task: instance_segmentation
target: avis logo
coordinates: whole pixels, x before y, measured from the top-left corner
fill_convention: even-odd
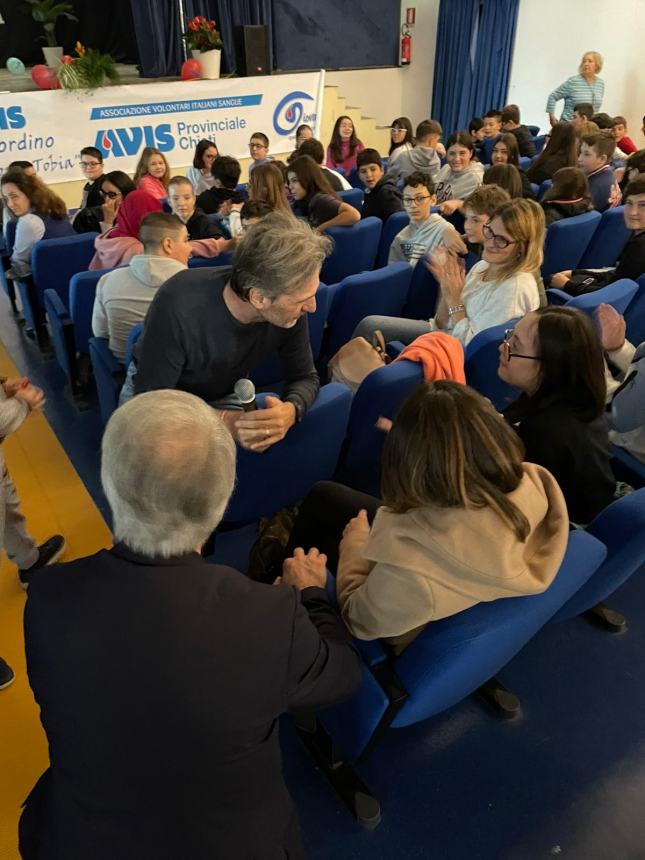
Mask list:
[[[22,107],[13,105],[5,108],[0,108],[0,129],[2,130],[17,129],[22,128],[26,125],[26,121],[22,112]]]
[[[135,156],[142,147],[155,147],[162,152],[167,152],[175,148],[175,141],[169,123],[155,126],[146,125],[146,126],[100,130],[96,134],[95,145],[106,159],[111,153],[114,157]]]
[[[291,134],[301,122],[304,114],[304,107],[302,102],[305,100],[313,101],[313,97],[301,91],[294,91],[285,96],[278,104],[274,112],[273,121],[274,128],[277,133],[285,136]]]

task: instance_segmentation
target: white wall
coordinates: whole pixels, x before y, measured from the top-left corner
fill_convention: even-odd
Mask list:
[[[645,110],[645,72],[643,68],[643,38],[645,34],[645,2],[641,0],[624,0],[618,6],[603,0],[570,0],[521,0],[520,5],[508,100],[521,106],[523,122],[546,127],[547,119],[544,108],[549,93],[568,77],[576,73],[582,53],[591,49],[602,53],[605,62],[601,76],[605,82],[605,94],[602,110],[612,115],[622,114],[627,118],[630,135],[638,147],[645,144],[640,128]],[[562,105],[560,101],[557,111],[559,115]]]
[[[412,61],[409,67],[330,72],[326,76],[326,84],[339,86],[339,94],[345,97],[349,106],[360,107],[364,116],[374,117],[378,125],[388,126],[397,116],[408,116],[414,126],[430,115],[436,36],[439,5],[439,0],[402,0],[402,20],[407,6],[416,8],[416,24],[411,28],[412,42]]]

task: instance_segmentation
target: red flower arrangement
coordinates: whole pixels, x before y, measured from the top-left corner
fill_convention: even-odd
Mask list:
[[[203,52],[222,48],[222,42],[220,34],[216,28],[216,22],[208,20],[202,16],[195,16],[187,25],[187,30],[183,35],[187,48],[192,51],[198,50]]]

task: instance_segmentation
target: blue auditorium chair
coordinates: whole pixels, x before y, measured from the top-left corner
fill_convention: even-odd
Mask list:
[[[412,268],[406,263],[395,263],[384,268],[347,277],[340,283],[334,286],[323,353],[326,358],[332,357],[340,347],[351,339],[354,329],[363,318],[372,314],[395,316],[400,316],[407,297],[412,273]]]
[[[337,283],[349,276],[373,269],[378,249],[382,223],[379,218],[369,217],[350,226],[344,227],[333,227],[326,231],[326,235],[334,241],[334,247],[332,253],[324,262],[320,277],[321,281],[328,284]]]
[[[358,168],[354,166],[345,179],[349,182],[353,189],[360,189],[362,192],[364,189],[364,184],[360,178]]]
[[[126,373],[126,369],[130,363],[134,346],[141,334],[143,326],[140,322],[132,328],[128,337],[125,360],[123,365],[114,355],[109,348],[107,339],[92,337],[89,341],[89,352],[96,385],[102,422],[105,425],[117,407],[120,393]]]
[[[539,135],[539,126],[533,125],[526,125],[527,129],[530,131],[531,135],[535,138]]]
[[[380,495],[380,469],[382,448],[385,440],[385,433],[376,427],[376,421],[381,417],[392,419],[405,399],[423,380],[423,369],[420,363],[403,360],[395,362],[372,371],[360,385],[353,399],[346,440],[335,478],[339,482],[376,496]]]
[[[57,292],[52,289],[47,289],[44,294],[45,310],[49,333],[56,360],[71,386],[75,395],[78,383],[79,375],[74,338],[74,327],[69,312]]]
[[[69,288],[69,306],[70,316],[74,325],[74,336],[77,353],[89,354],[89,339],[93,336],[92,327],[92,317],[97,285],[100,279],[109,269],[88,272],[79,272],[71,278]]]
[[[346,190],[341,190],[338,194],[342,201],[354,207],[357,211],[362,212],[363,200],[364,195],[362,189],[354,186],[352,189]]]
[[[525,171],[531,165],[532,157],[522,156],[519,159],[519,166],[522,171]]]
[[[625,449],[616,445],[611,445],[612,461],[612,469],[617,480],[625,482],[636,488],[640,488],[645,486],[645,465]]]
[[[503,340],[505,331],[513,327],[518,320],[514,319],[500,325],[486,329],[475,335],[466,347],[465,372],[467,384],[489,399],[493,404],[500,411],[519,396],[521,392],[500,379],[497,373],[499,362],[499,347]]]
[[[604,303],[612,305],[619,313],[624,314],[628,307],[639,291],[639,286],[636,282],[629,279],[622,279],[600,289],[576,297],[572,297],[564,291],[556,289],[548,289],[546,293],[549,304],[562,305],[579,309],[592,316],[600,304]]]
[[[300,722],[300,736],[357,818],[368,826],[375,826],[380,815],[379,805],[349,763],[365,758],[388,729],[410,726],[441,713],[475,692],[480,692],[507,717],[519,712],[519,702],[494,677],[589,579],[604,561],[607,551],[601,541],[582,531],[571,532],[565,557],[555,580],[543,594],[502,599],[481,603],[456,615],[430,623],[399,657],[393,657],[383,642],[357,642],[363,656],[363,683],[358,693],[344,703],[318,712],[315,721]]]
[[[217,267],[231,265],[232,257],[233,256],[232,252],[226,252],[214,257],[201,257],[195,256],[191,257],[188,263],[188,268]]]
[[[539,186],[538,194],[536,196],[537,201],[541,199],[545,193],[553,184],[551,179],[547,179],[542,182]]]
[[[434,316],[436,306],[439,294],[439,286],[433,274],[427,269],[425,256],[418,261],[413,270],[406,302],[403,311],[403,316],[409,319],[426,320]]]
[[[316,312],[307,315],[309,327],[309,337],[314,361],[318,360],[321,350],[324,331],[330,309],[333,288],[324,284],[320,284],[316,293]],[[249,375],[257,388],[270,388],[275,391],[281,380],[282,369],[279,357],[275,354],[268,357]]]
[[[536,149],[536,156],[541,153],[546,143],[546,135],[539,135],[539,134],[534,137],[534,142]]]
[[[576,268],[582,258],[601,219],[600,213],[594,210],[580,215],[554,222],[547,228],[544,247],[544,259],[541,269],[542,278],[547,278],[555,273]]]
[[[636,346],[645,341],[645,273],[637,281],[639,286],[638,291],[628,306],[624,313],[625,320],[627,325],[627,339]]]
[[[21,298],[27,328],[40,334],[45,308],[44,296],[45,290],[51,289],[56,291],[65,308],[69,309],[69,282],[72,276],[78,272],[86,271],[94,255],[94,243],[97,233],[85,233],[59,238],[41,240],[33,245],[31,263],[32,275],[15,282]]]
[[[537,201],[539,199],[538,194],[539,196],[540,187],[538,184],[534,183],[530,183],[530,186],[534,196]]]
[[[590,579],[563,604],[553,618],[553,622],[565,621],[597,607],[623,584],[645,564],[645,487],[615,501],[599,514],[586,529],[587,533],[603,543],[607,549],[607,558]],[[622,629],[626,626],[624,622],[616,626]],[[612,626],[616,623],[610,619]]]
[[[597,269],[615,266],[622,250],[631,235],[631,231],[626,226],[624,220],[624,205],[609,209],[602,213],[600,221],[583,256],[577,268],[586,269]]]
[[[283,440],[262,453],[251,452],[238,447],[236,484],[234,493],[216,535],[213,561],[229,565],[242,572],[247,571],[249,550],[257,537],[256,524],[260,517],[271,516],[284,507],[298,503],[318,481],[331,479],[335,469],[346,432],[351,402],[351,393],[346,386],[336,383],[322,386],[315,402],[300,423],[291,428]]]
[[[387,265],[390,247],[396,235],[409,225],[409,216],[407,212],[401,211],[402,212],[393,213],[383,224],[376,260],[375,268],[380,268]]]

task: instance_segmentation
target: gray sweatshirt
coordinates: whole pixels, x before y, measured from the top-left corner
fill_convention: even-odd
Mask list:
[[[421,257],[427,254],[440,244],[445,244],[444,238],[445,232],[457,234],[455,228],[439,214],[431,214],[426,220],[419,222],[412,222],[396,235],[391,245],[387,264],[398,262],[407,262],[413,267]]]
[[[439,157],[433,148],[417,145],[412,148],[402,153],[395,160],[388,170],[388,175],[400,177],[404,178],[415,171],[421,171],[429,174],[433,182],[436,182],[440,169],[441,165]]]
[[[479,162],[471,162],[467,168],[458,172],[453,171],[448,164],[444,165],[439,172],[436,185],[437,204],[454,199],[463,200],[481,185],[485,167]]]

